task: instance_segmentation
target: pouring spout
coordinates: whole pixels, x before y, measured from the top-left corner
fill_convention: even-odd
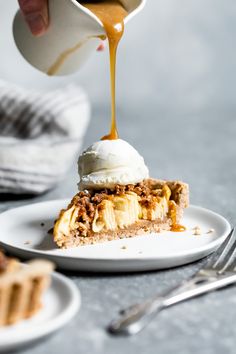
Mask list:
[[[125,7],[129,14],[124,20],[125,24],[133,17],[141,11],[144,7],[146,3],[146,0],[120,0],[123,6]]]

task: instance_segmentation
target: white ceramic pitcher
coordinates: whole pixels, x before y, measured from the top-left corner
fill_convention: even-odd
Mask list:
[[[16,14],[13,25],[13,32],[16,45],[23,56],[29,63],[44,73],[48,73],[51,68],[56,64],[58,67],[54,75],[65,75],[73,73],[79,69],[99,44],[99,38],[91,38],[93,37],[105,34],[103,26],[101,22],[91,11],[84,7],[77,0],[49,0],[50,21],[50,25],[46,34],[40,37],[34,37],[26,24],[20,11]],[[125,19],[125,24],[144,7],[146,0],[120,0],[128,11],[128,15]],[[67,60],[61,60],[60,66],[57,63],[63,55]]]

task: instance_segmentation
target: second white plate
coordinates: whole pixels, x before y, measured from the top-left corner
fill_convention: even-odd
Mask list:
[[[153,270],[173,267],[189,263],[200,259],[208,255],[216,249],[223,241],[230,231],[230,225],[227,220],[218,214],[206,209],[195,206],[190,206],[185,212],[183,223],[187,228],[187,231],[180,233],[167,232],[160,234],[154,233],[137,237],[88,246],[84,246],[65,250],[58,249],[54,243],[52,237],[46,232],[52,227],[58,212],[68,204],[69,200],[58,200],[29,205],[10,210],[5,212],[0,215],[0,244],[11,253],[27,259],[37,257],[46,258],[55,262],[60,268],[83,271],[102,272],[127,272]],[[202,234],[198,236],[193,235],[192,228],[197,226],[201,228]],[[214,232],[208,233],[209,229],[214,229]]]
[[[42,309],[34,316],[30,319],[21,322],[17,324],[0,328],[0,352],[6,353],[6,351],[16,349],[18,350],[24,346],[45,336],[50,334],[63,326],[73,318],[79,309],[81,303],[79,291],[72,281],[64,276],[53,271],[51,284],[45,293],[43,299]]]

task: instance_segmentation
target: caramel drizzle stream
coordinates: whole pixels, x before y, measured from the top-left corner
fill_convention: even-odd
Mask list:
[[[110,133],[102,138],[102,140],[114,140],[119,138],[117,129],[116,114],[116,62],[117,50],[119,42],[123,35],[124,31],[124,18],[129,14],[122,5],[119,0],[109,0],[93,1],[91,0],[87,1],[79,1],[83,6],[87,8],[92,12],[99,18],[103,25],[109,42],[110,63],[111,107],[111,124]],[[51,76],[56,74],[67,59],[91,38],[101,38],[103,41],[105,38],[104,34],[99,36],[91,36],[82,41],[73,47],[65,51],[60,55],[49,69],[48,68],[47,74]]]
[[[102,23],[106,33],[108,40],[109,44],[110,60],[110,71],[111,93],[111,124],[110,133],[102,138],[102,140],[114,140],[119,138],[117,129],[116,116],[116,58],[118,45],[123,35],[124,31],[124,18],[129,14],[118,0],[109,0],[95,1],[89,0],[91,1],[82,1],[81,4],[87,8],[92,12],[99,18]]]

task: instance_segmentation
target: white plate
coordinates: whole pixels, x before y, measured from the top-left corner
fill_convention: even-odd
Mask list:
[[[52,283],[44,295],[42,308],[39,313],[30,319],[23,321],[18,324],[0,328],[0,352],[5,352],[8,350],[17,349],[50,334],[63,326],[72,319],[77,312],[80,306],[80,294],[77,288],[73,283],[73,282],[64,276],[54,272],[52,275]]]
[[[167,268],[181,265],[198,260],[208,255],[216,249],[223,241],[230,230],[230,225],[226,219],[219,215],[209,210],[194,206],[190,206],[185,212],[183,223],[187,228],[187,231],[180,233],[167,232],[160,234],[152,234],[135,237],[130,239],[126,239],[88,246],[84,246],[65,250],[59,249],[55,246],[51,236],[47,232],[53,225],[54,221],[57,216],[59,211],[67,205],[69,201],[65,200],[52,201],[29,205],[7,211],[0,215],[0,244],[11,253],[24,258],[42,257],[50,259],[56,263],[61,268],[84,271],[121,272],[141,271]],[[192,228],[196,226],[200,226],[202,230],[203,234],[199,236],[194,236]],[[207,233],[210,229],[214,229],[214,233]]]

